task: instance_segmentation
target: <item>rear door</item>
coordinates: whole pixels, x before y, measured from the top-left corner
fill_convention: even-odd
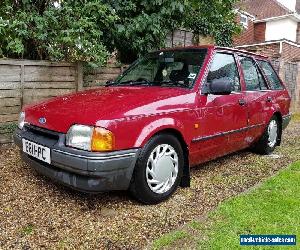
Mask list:
[[[268,82],[271,89],[269,93],[267,98],[270,100],[270,105],[275,106],[277,109],[281,111],[282,115],[286,115],[289,113],[290,101],[291,99],[286,90],[283,84],[275,71],[270,63],[270,62],[263,60],[257,60],[258,63],[264,75]]]

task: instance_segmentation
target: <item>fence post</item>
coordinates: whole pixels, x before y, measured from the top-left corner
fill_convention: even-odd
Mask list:
[[[278,62],[279,62],[278,67],[278,73],[280,78],[285,81],[285,63],[283,59],[279,59]]]
[[[82,62],[77,62],[76,69],[77,67],[76,71],[77,75],[76,73],[76,91],[80,91],[83,90],[83,66]]]
[[[25,75],[25,66],[23,61],[20,66],[21,68],[20,83],[20,90],[21,94],[20,92],[21,97],[20,98],[20,104],[21,110],[24,104],[24,91]]]
[[[300,111],[300,62],[297,62],[297,72],[295,91],[295,98],[294,107],[294,111],[299,113]]]

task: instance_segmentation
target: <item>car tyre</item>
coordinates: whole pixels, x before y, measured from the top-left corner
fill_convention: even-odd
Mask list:
[[[263,134],[259,140],[252,148],[253,151],[259,154],[266,155],[271,154],[274,150],[278,144],[279,137],[281,133],[281,126],[276,116],[273,116],[270,120]]]
[[[184,159],[182,146],[176,137],[170,134],[158,134],[151,138],[142,149],[139,155],[133,174],[129,190],[132,196],[139,201],[145,204],[156,204],[165,200],[174,193],[180,183],[183,173]]]

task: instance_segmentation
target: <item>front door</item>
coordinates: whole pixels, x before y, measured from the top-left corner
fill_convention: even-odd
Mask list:
[[[226,95],[202,94],[198,96],[199,102],[198,117],[199,129],[195,130],[195,136],[192,143],[195,148],[192,153],[191,158],[191,162],[200,162],[215,158],[233,151],[243,148],[246,144],[245,140],[246,136],[247,120],[247,105],[244,99],[244,93],[241,92],[241,87],[239,74],[234,55],[230,53],[217,52],[215,55],[206,79],[205,85],[208,86],[210,82],[217,79],[219,80],[226,79],[231,81],[233,93]]]

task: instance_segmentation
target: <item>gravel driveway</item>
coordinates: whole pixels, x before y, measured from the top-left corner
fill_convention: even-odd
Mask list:
[[[275,174],[279,170],[287,166],[292,162],[300,159],[300,123],[292,122],[284,134],[282,146],[276,150],[273,156],[259,156],[246,151],[241,152],[198,166],[192,170],[192,181],[191,188],[184,189],[180,188],[171,199],[161,204],[153,206],[141,205],[129,197],[126,192],[113,192],[104,194],[92,195],[83,194],[55,184],[37,173],[28,166],[20,161],[18,150],[14,146],[0,148],[0,249],[12,248],[17,249],[57,248],[64,249],[76,248],[87,249],[140,249],[151,244],[152,240],[171,230],[176,228],[187,222],[200,217],[215,207],[218,203],[255,185],[265,178]]]

